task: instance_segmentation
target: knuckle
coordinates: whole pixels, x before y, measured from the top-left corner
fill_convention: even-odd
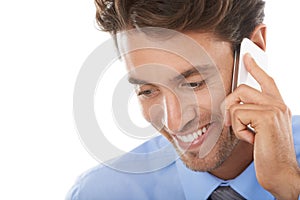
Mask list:
[[[274,123],[276,120],[277,122],[277,120],[281,114],[281,110],[277,108],[275,108],[270,112],[272,113],[270,119],[271,121],[269,122]]]
[[[240,84],[242,85],[239,85],[237,89],[239,89],[237,90],[241,92],[246,90],[249,86],[245,84]]]
[[[287,109],[287,113],[290,118],[292,117],[292,113],[290,109],[288,107]]]
[[[281,115],[282,111],[283,110],[279,107],[273,107],[272,109],[274,117],[277,116]]]
[[[291,115],[291,111],[287,105],[283,104],[282,103],[281,111],[282,109],[283,113],[290,115]]]
[[[271,83],[275,83],[275,81],[273,77],[269,76],[268,77],[268,81]]]
[[[277,110],[271,109],[273,110],[269,110],[262,112],[261,113],[261,118],[266,124],[270,124],[274,123],[275,119],[276,121],[277,115]]]
[[[266,80],[268,81],[265,81],[269,84],[275,84],[275,82],[274,78],[268,75],[267,76]]]
[[[238,114],[239,104],[233,104],[235,105],[231,105],[229,109],[230,113],[234,116],[236,116]]]
[[[282,114],[290,116],[292,115],[291,111],[287,105],[283,103],[280,103],[277,108],[277,110],[278,114]]]
[[[265,80],[267,80],[261,84],[263,85],[261,86],[266,87],[267,87],[271,85],[276,85],[274,78],[268,75],[267,76]]]

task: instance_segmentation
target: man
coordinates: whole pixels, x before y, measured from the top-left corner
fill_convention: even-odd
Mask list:
[[[69,199],[219,199],[274,199],[295,200],[299,198],[300,190],[300,169],[298,163],[300,159],[300,117],[292,117],[279,92],[272,78],[262,70],[248,54],[243,59],[248,71],[261,86],[261,92],[246,85],[240,85],[232,92],[232,74],[242,39],[247,37],[262,49],[266,50],[266,26],[262,24],[264,15],[264,2],[260,0],[163,0],[118,0],[112,1],[96,0],[97,12],[97,21],[102,29],[111,33],[126,64],[129,74],[129,82],[135,85],[145,118],[174,146],[181,158],[163,167],[143,173],[130,173],[103,166],[97,167],[80,178],[69,194]],[[160,148],[165,141],[160,137],[152,139],[134,151],[146,153]],[[193,55],[192,45],[185,43],[184,37],[190,38],[201,47],[197,56]],[[125,157],[113,162],[130,164],[136,162]],[[168,51],[162,50],[160,44],[164,44],[167,49],[175,43],[175,49]],[[184,48],[183,58],[176,53],[179,47]],[[135,48],[144,43],[154,48]],[[179,36],[167,30],[172,30],[180,32]],[[148,38],[163,38],[163,40],[152,40]],[[146,163],[152,160],[145,156]],[[163,153],[158,159],[164,159]]]

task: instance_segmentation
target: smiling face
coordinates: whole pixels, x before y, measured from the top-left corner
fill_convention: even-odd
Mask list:
[[[124,56],[129,74],[129,82],[135,85],[138,98],[141,104],[144,117],[148,121],[166,137],[175,147],[184,163],[193,170],[200,171],[210,171],[219,167],[228,157],[238,142],[237,138],[233,134],[228,127],[223,127],[223,121],[221,103],[224,99],[226,95],[230,93],[233,63],[233,54],[230,43],[218,40],[212,34],[204,33],[188,32],[183,35],[190,38],[203,48],[199,51],[194,50],[189,47],[189,44],[180,42],[175,47],[175,52],[182,51],[185,55],[181,56],[176,53],[164,50],[163,48],[144,48],[131,51]],[[129,48],[139,41],[136,36],[133,40],[128,39],[123,47]]]

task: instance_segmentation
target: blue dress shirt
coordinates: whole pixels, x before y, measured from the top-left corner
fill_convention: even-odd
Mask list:
[[[248,200],[274,200],[275,198],[267,191],[262,188],[257,181],[253,162],[238,176],[234,179],[224,181],[206,172],[197,172],[190,170],[184,165],[180,159],[175,159],[176,153],[169,148],[165,148],[169,143],[164,137],[158,136],[141,145],[132,152],[138,156],[124,156],[111,162],[109,166],[100,165],[83,174],[69,192],[66,199],[70,200],[162,200],[172,199],[173,200],[206,200],[215,189],[219,186],[230,186],[241,195]],[[300,116],[293,116],[293,130],[295,149],[299,166],[300,164]],[[165,147],[163,153],[158,151]]]

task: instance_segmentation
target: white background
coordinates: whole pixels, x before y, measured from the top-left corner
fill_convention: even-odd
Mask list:
[[[92,0],[54,0],[50,1],[32,0],[23,1],[19,0],[0,2],[0,154],[0,199],[64,199],[65,195],[79,174],[98,163],[88,153],[81,144],[74,125],[72,110],[72,95],[76,77],[84,60],[100,43],[109,37],[107,34],[99,32],[94,25],[94,18],[95,8]],[[296,0],[275,1],[267,0],[266,21],[268,28],[268,50],[271,73],[277,82],[286,102],[295,114],[300,114],[300,92],[299,61],[300,32],[298,20],[300,16],[300,3]]]

